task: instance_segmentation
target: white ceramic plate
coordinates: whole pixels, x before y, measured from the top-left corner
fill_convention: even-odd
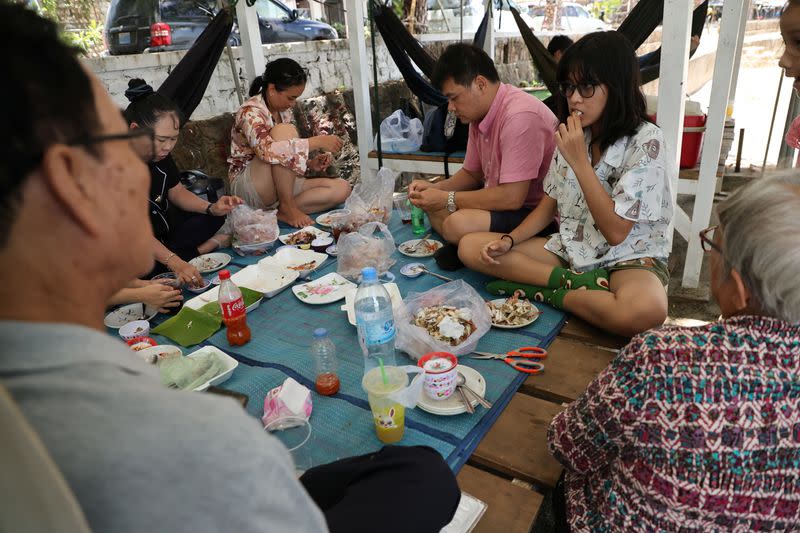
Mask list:
[[[432,257],[436,251],[443,246],[443,243],[434,239],[427,239],[428,244],[420,246],[418,250],[413,248],[421,239],[413,239],[403,243],[398,247],[398,251],[402,254],[411,257]]]
[[[157,314],[158,310],[152,307],[146,306],[142,303],[135,303],[120,307],[106,315],[104,321],[105,326],[114,329],[118,329],[129,322],[137,320],[150,320]]]
[[[308,226],[301,229],[291,233],[279,236],[279,240],[284,244],[288,245],[301,246],[310,245],[313,240],[314,239],[310,240],[306,243],[290,243],[289,240],[293,235],[301,233],[306,232],[314,234],[314,238],[330,237],[328,236],[332,235],[328,232],[319,229],[312,226]]]
[[[221,269],[230,263],[232,257],[226,253],[216,252],[214,253],[205,254],[192,259],[189,263],[199,270],[203,274],[213,272]]]
[[[194,389],[196,391],[205,391],[208,387],[218,385],[228,380],[237,366],[238,366],[238,361],[237,361],[222,351],[212,346],[206,346],[187,355],[189,357],[205,354],[213,352],[224,361],[225,366],[225,370],[207,382]]]
[[[383,285],[389,294],[394,312],[394,316],[398,316],[399,308],[402,303],[402,297],[400,293],[399,288],[396,283],[384,283]],[[354,306],[356,287],[346,292],[345,297],[345,304],[340,308],[344,311],[346,311],[349,323],[354,326],[356,325]]]
[[[339,209],[333,210],[322,214],[318,216],[315,220],[316,224],[317,224],[323,227],[330,227],[330,221],[329,217],[333,214],[345,213],[349,214],[349,210],[345,209]]]
[[[340,275],[333,272],[304,284],[293,285],[292,290],[296,297],[305,303],[312,304],[326,304],[335,302],[345,297],[346,293],[357,288],[357,286]]]
[[[298,248],[282,248],[272,256],[263,259],[259,261],[259,265],[277,267],[299,273],[299,278],[307,278],[309,274],[323,265],[328,258],[327,254],[316,252],[312,250],[302,250]],[[308,264],[314,262],[312,266],[304,270],[296,270],[297,266]]]
[[[428,397],[423,390],[418,401],[417,405],[420,409],[433,414],[447,416],[458,415],[467,411],[461,400],[460,394],[456,390],[449,398],[442,400],[433,400]],[[476,392],[480,397],[485,397],[486,385],[484,378],[476,369],[462,365],[458,365],[458,371],[462,373],[466,380],[466,385]],[[466,393],[467,397],[471,399],[471,403],[473,407],[478,406],[478,401],[467,392]]]
[[[520,324],[516,325],[498,324],[492,321],[492,326],[503,329],[516,329],[525,327],[531,324],[537,320],[542,313],[535,305],[531,302],[537,312],[530,320]],[[506,301],[506,298],[497,299],[491,300],[491,304],[500,305]]]

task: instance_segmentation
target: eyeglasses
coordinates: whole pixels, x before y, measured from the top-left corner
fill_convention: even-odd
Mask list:
[[[589,83],[583,83],[575,85],[573,84],[564,82],[559,84],[559,90],[564,97],[569,98],[573,95],[576,90],[582,98],[590,98],[594,96],[597,85]]]
[[[709,252],[715,250],[722,255],[722,251],[721,247],[714,242],[715,232],[719,227],[715,225],[707,228],[699,232],[699,236],[701,241],[701,246],[704,252]]]
[[[121,140],[128,140],[132,149],[145,163],[149,163],[153,158],[156,152],[155,147],[155,134],[152,128],[146,127],[139,127],[131,129],[124,133],[99,135],[75,139],[67,143],[70,146],[87,146],[110,141]]]

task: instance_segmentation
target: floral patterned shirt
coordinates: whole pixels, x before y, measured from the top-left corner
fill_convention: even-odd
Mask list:
[[[697,533],[800,530],[800,325],[764,316],[739,316],[697,327],[664,327],[635,336],[579,398],[553,419],[548,431],[549,448],[557,460],[566,467],[565,486],[567,517],[572,532],[674,532]]]
[[[625,241],[615,246],[609,244],[595,223],[575,173],[557,150],[544,181],[544,192],[557,201],[560,220],[559,233],[552,235],[544,247],[569,262],[572,269],[587,271],[632,259],[648,257],[666,261],[671,249],[672,232],[668,230],[673,213],[671,190],[671,179],[676,172],[667,160],[662,132],[656,125],[644,121],[633,136],[624,136],[608,147],[594,169],[605,190],[614,201],[616,214],[635,223]],[[584,132],[589,157],[590,132],[587,127]]]
[[[243,171],[249,162],[256,157],[267,163],[281,165],[301,175],[305,175],[309,156],[309,140],[299,138],[281,141],[274,141],[270,134],[275,122],[261,95],[257,95],[244,102],[237,112],[231,134],[231,154],[228,159],[229,167],[229,180],[231,184]],[[292,109],[280,113],[281,123],[291,123],[293,119]]]

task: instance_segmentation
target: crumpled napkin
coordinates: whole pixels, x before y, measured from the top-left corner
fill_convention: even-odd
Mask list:
[[[273,389],[266,395],[264,403],[264,413],[262,420],[265,426],[280,418],[287,417],[295,417],[307,420],[310,416],[312,411],[311,391],[289,376],[282,385]],[[297,425],[287,421],[285,425],[273,429],[285,429]]]

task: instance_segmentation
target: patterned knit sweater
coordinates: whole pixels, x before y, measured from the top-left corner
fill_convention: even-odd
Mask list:
[[[800,325],[765,317],[744,316],[729,319],[696,328],[668,327],[638,335],[624,348],[610,366],[591,383],[584,394],[554,419],[547,433],[551,452],[567,469],[565,482],[568,520],[573,532],[642,531],[652,532],[779,531],[800,530]]]

